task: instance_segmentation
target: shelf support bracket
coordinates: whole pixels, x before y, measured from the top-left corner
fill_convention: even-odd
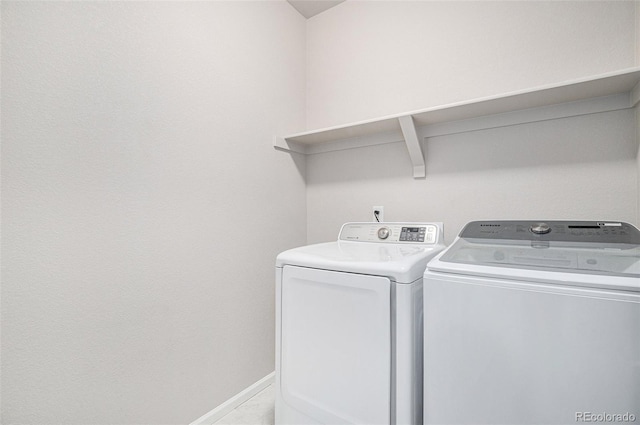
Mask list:
[[[288,152],[294,152],[304,154],[306,154],[306,150],[302,147],[295,143],[287,141],[286,138],[275,136],[273,144],[275,149]]]
[[[630,105],[632,108],[637,106],[640,101],[640,82],[634,86],[630,93]]]
[[[422,178],[426,177],[426,171],[424,155],[422,149],[417,133],[415,123],[411,115],[403,116],[398,118],[399,122],[405,141],[413,167],[413,178]]]

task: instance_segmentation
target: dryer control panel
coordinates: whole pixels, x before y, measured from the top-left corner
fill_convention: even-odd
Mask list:
[[[442,243],[442,223],[347,223],[342,226],[338,240],[383,243],[406,244],[433,244]]]

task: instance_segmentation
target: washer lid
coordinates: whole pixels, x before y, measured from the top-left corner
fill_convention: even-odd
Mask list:
[[[450,248],[429,265],[429,270],[539,281],[553,281],[580,286],[591,286],[640,291],[640,231],[628,223],[592,222],[512,222],[472,222],[467,225]]]
[[[278,254],[275,267],[290,265],[336,271],[381,276],[385,276],[398,283],[410,283],[422,277],[428,261],[444,249],[441,232],[442,227],[441,223],[348,223],[343,226],[340,241],[310,245],[292,249]],[[428,233],[433,225],[433,242],[420,242],[413,239],[420,239],[420,230],[417,231],[417,236],[409,235],[415,229],[426,228]],[[385,238],[378,242],[378,230],[383,227],[389,228],[390,234],[381,233]],[[359,239],[343,240],[355,236]],[[431,240],[426,232],[425,240]]]

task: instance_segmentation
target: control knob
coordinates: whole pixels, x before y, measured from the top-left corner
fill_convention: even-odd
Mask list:
[[[377,232],[379,239],[383,239],[383,240],[388,238],[390,234],[390,229],[387,227],[381,227]]]
[[[530,231],[535,234],[541,235],[542,234],[546,234],[550,232],[551,228],[548,224],[544,223],[539,223],[535,224],[530,227]]]

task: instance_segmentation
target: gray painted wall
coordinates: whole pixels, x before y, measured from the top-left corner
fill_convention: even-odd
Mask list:
[[[637,209],[637,223],[640,224],[640,106],[636,105],[637,124],[636,128],[637,144],[637,163],[638,171],[637,180],[638,194],[637,196],[638,200]],[[635,44],[636,48],[635,57],[635,66],[640,66],[640,1],[634,1],[635,7],[635,16],[636,20],[635,25]]]
[[[335,239],[340,225],[348,220],[369,220],[371,205],[385,205],[386,220],[444,220],[448,243],[467,220],[485,218],[608,218],[639,222],[637,119],[629,110],[432,138],[425,143],[427,179],[414,181],[406,149],[399,143],[300,158],[273,150],[271,136],[348,122],[593,75],[638,64],[638,2],[345,2],[305,22],[286,2],[1,2],[2,15],[2,423],[184,423],[192,421],[273,370],[273,258],[280,251],[297,245]]]
[[[635,66],[635,4],[631,2],[345,2],[308,21],[307,125],[314,129],[570,80]],[[446,240],[450,243],[466,221],[477,219],[616,219],[638,223],[638,209],[636,124],[632,111],[622,111],[431,138],[424,143],[427,177],[414,181],[407,152],[401,143],[311,155],[307,163],[308,243],[334,239],[341,222],[370,219],[372,205],[385,205],[385,221],[429,220],[444,221]]]
[[[305,204],[304,161],[272,150],[272,135],[294,132],[304,125],[305,20],[285,2],[21,2],[2,1],[2,424],[44,424],[132,424],[189,423],[274,370],[274,257],[280,251],[305,243]]]

